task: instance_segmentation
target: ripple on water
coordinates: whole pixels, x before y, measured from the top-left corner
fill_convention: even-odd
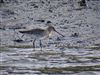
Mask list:
[[[100,61],[99,63],[100,57],[100,51],[98,50],[95,51],[86,49],[75,49],[75,48],[63,50],[63,51],[55,49],[43,49],[42,51],[38,48],[35,50],[34,50],[31,48],[24,49],[22,48],[10,48],[10,50],[6,51],[1,51],[1,54],[0,52],[2,59],[3,60],[0,60],[1,63],[0,64],[3,68],[1,68],[3,74],[10,73],[13,75],[14,74],[26,74],[31,75],[32,73],[36,74],[34,73],[40,73],[42,72],[37,70],[43,68],[47,67],[50,68],[51,68],[55,67],[60,68],[72,66],[74,67],[77,66],[91,66],[100,65]],[[98,60],[94,62],[90,60],[94,60],[94,59]],[[4,68],[5,67],[7,68]]]

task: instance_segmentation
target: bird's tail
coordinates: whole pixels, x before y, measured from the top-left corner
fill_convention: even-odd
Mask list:
[[[21,33],[26,33],[28,31],[18,31]]]

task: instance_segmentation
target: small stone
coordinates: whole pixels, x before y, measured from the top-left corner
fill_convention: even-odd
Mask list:
[[[70,36],[72,37],[78,37],[79,35],[79,33],[75,33]]]
[[[49,23],[53,23],[51,21],[47,21],[47,25]]]

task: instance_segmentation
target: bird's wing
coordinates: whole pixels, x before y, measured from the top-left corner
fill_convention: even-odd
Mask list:
[[[44,30],[42,29],[30,29],[32,30],[20,31],[19,30],[20,33],[31,34],[40,34],[44,32]]]

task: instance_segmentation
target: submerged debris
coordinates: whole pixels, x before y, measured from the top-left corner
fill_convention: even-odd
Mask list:
[[[24,41],[21,39],[17,39],[12,41],[16,42],[20,43]]]

